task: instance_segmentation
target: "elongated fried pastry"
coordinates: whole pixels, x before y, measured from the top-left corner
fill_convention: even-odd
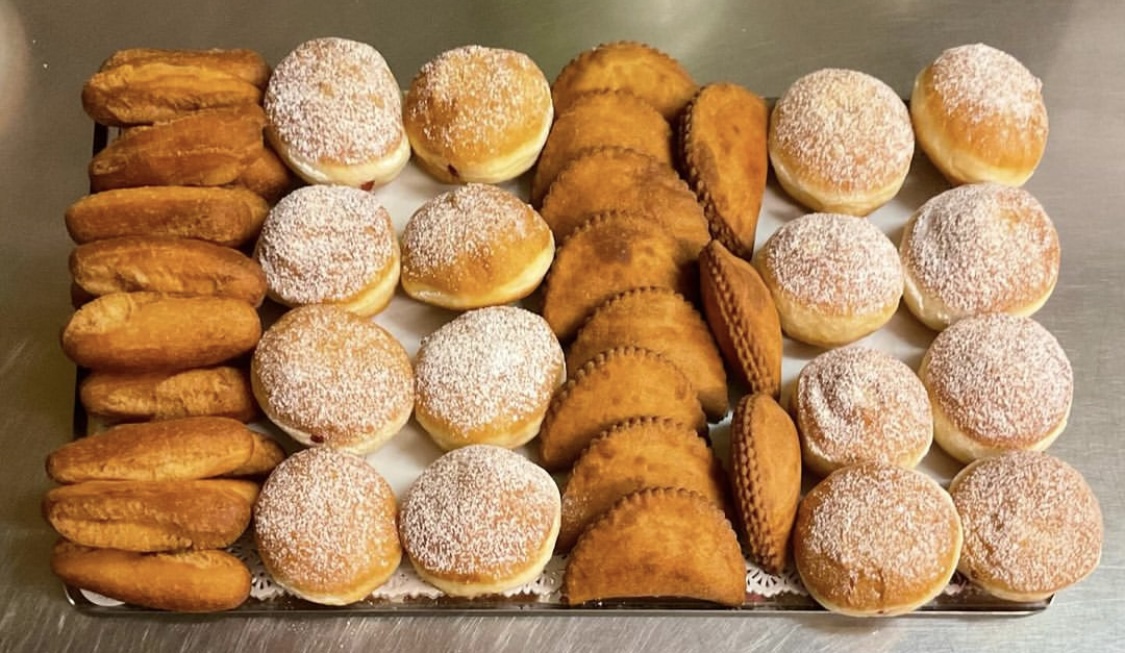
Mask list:
[[[649,416],[664,417],[678,421],[703,433],[707,424],[694,388],[684,374],[663,356],[645,349],[627,346],[612,349],[600,354],[573,373],[552,399],[539,433],[540,461],[547,469],[561,469],[571,465],[592,439],[615,423],[634,417]]]
[[[155,62],[178,66],[196,67],[225,73],[239,78],[261,89],[265,88],[271,72],[269,65],[260,53],[247,49],[170,49],[148,48],[130,48],[117,51],[103,62],[98,70],[105,71],[121,66]]]
[[[566,111],[556,118],[539,158],[531,184],[531,203],[539,207],[551,184],[566,164],[585,150],[601,146],[617,146],[624,147],[649,155],[668,166],[672,165],[672,132],[668,123],[649,103],[626,91],[602,90],[579,94]]]
[[[228,417],[244,422],[251,420],[258,414],[258,408],[253,396],[247,372],[229,365],[176,372],[91,372],[79,385],[79,399],[88,413],[109,421],[134,421],[163,420],[194,416],[215,416]]]
[[[544,199],[540,213],[555,234],[556,242],[561,242],[591,215],[609,211],[619,211],[643,215],[692,248],[696,255],[710,239],[703,210],[688,186],[671,168],[645,154],[616,146],[607,146],[587,151],[572,161],[559,173]]]
[[[745,536],[750,558],[764,570],[772,574],[782,574],[788,564],[789,540],[795,520],[800,497],[802,468],[801,451],[797,432],[792,420],[782,407],[769,395],[761,393],[742,397],[733,414],[730,433],[731,443],[731,475],[734,498],[740,529]]]
[[[589,90],[618,89],[629,91],[653,105],[671,123],[696,92],[696,84],[688,72],[675,60],[668,55],[646,44],[626,41],[601,44],[580,54],[564,67],[552,85],[552,93],[556,113],[560,114],[572,104],[576,96]]]
[[[562,589],[568,603],[574,605],[607,599],[672,597],[697,599],[737,607],[745,601],[745,565],[735,533],[722,511],[696,493],[684,489],[654,488],[628,495],[585,531],[568,558]]]
[[[262,149],[260,153],[242,172],[234,182],[236,186],[240,186],[252,191],[271,205],[276,204],[281,198],[300,185],[301,181],[267,144]]]
[[[743,382],[751,393],[761,392],[776,397],[780,393],[782,350],[782,337],[779,317],[770,292],[753,266],[748,262],[735,256],[718,240],[711,242],[702,252],[699,259],[701,296],[705,316],[722,354],[739,380]]]
[[[683,173],[703,206],[712,235],[738,256],[749,259],[753,252],[759,214],[766,183],[768,167],[768,108],[763,99],[741,86],[730,83],[716,83],[703,87],[684,111],[680,118],[678,148]]]
[[[125,236],[174,236],[199,239],[230,247],[238,247],[256,237],[269,210],[269,205],[256,193],[243,188],[172,186],[154,186],[110,190],[82,197],[68,208],[65,215],[66,226],[72,239],[78,243]]]
[[[671,289],[658,287],[646,287],[627,291],[613,297],[598,305],[579,330],[567,353],[567,369],[577,369],[603,351],[621,345],[639,346],[662,354],[685,373],[696,388],[702,406],[710,421],[719,421],[727,412],[729,403],[727,382],[722,358],[707,324],[691,302]]]
[[[555,259],[545,281],[542,314],[561,341],[569,340],[594,308],[610,297],[633,288],[649,286],[667,287],[686,296],[696,296],[697,274],[691,249],[642,216],[618,212],[594,215],[579,228],[557,249]]]
[[[556,551],[565,552],[570,549],[587,526],[607,511],[622,497],[645,488],[668,487],[682,488],[696,492],[718,507],[724,508],[726,478],[720,463],[706,443],[692,427],[668,418],[638,417],[615,424],[598,436],[583,452],[575,464],[562,495],[562,520]]]

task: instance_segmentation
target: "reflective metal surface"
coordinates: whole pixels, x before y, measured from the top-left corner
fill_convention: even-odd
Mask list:
[[[1125,152],[1124,3],[997,0],[991,3],[896,0],[833,3],[742,1],[711,2],[575,0],[565,3],[417,1],[410,3],[282,2],[266,7],[243,0],[185,3],[125,1],[74,3],[0,0],[0,311],[0,631],[0,651],[87,650],[524,650],[528,648],[800,651],[1125,650],[1125,494],[1120,489],[1125,463],[1119,439],[1125,419],[1125,341],[1120,336],[1125,307],[1125,252],[1121,213],[1125,200],[1121,154]],[[1058,595],[1050,609],[1031,617],[911,618],[860,621],[821,615],[726,618],[703,616],[551,616],[302,617],[296,618],[93,616],[75,612],[47,567],[53,535],[39,515],[39,499],[49,485],[42,468],[46,453],[70,438],[74,371],[58,349],[57,336],[70,311],[66,259],[71,246],[61,222],[65,206],[84,193],[91,127],[77,100],[81,83],[111,51],[129,46],[256,48],[275,62],[302,39],[332,34],[367,41],[382,51],[403,84],[429,58],[447,48],[474,42],[519,49],[533,56],[551,79],[576,52],[606,40],[643,39],[678,57],[700,82],[729,78],[774,97],[800,74],[825,66],[852,67],[878,76],[905,96],[917,71],[946,47],[983,40],[1015,55],[1043,80],[1052,129],[1046,157],[1027,187],[1044,204],[1060,231],[1064,262],[1056,293],[1037,318],[1059,338],[1075,368],[1077,394],[1069,428],[1052,450],[1082,471],[1100,498],[1107,525],[1103,563],[1090,579]]]

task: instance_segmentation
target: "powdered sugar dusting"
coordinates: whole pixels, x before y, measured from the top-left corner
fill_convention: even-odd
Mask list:
[[[270,78],[263,102],[271,127],[292,152],[316,162],[352,165],[380,159],[394,151],[405,137],[402,121],[402,103],[400,87],[381,54],[369,45],[341,38],[321,38],[302,43],[279,63]]]
[[[402,507],[400,532],[404,548],[414,562],[429,572],[462,580],[481,580],[485,577],[512,575],[539,556],[551,534],[560,506],[559,490],[548,473],[518,453],[490,445],[471,445],[446,454],[427,467],[411,487]]]
[[[388,267],[396,253],[398,246],[390,216],[377,199],[370,193],[351,187],[314,185],[298,189],[285,197],[271,210],[263,225],[257,248],[257,255],[271,290],[286,303],[301,304],[348,300],[376,280],[376,275]]]
[[[1013,56],[987,45],[979,43],[952,48],[943,52],[932,64],[932,83],[935,92],[944,100],[948,113],[963,115],[973,124],[988,120],[1006,120],[1018,127],[1032,130],[1039,137],[1046,136],[1047,122],[1041,94],[1042,82]]]
[[[1103,535],[1102,515],[1096,499],[1079,472],[1064,462],[1050,455],[1036,452],[1013,452],[978,462],[958,478],[951,492],[965,528],[964,560],[973,577],[992,584],[999,583],[1010,591],[1025,593],[1050,593],[1076,582],[1094,569],[1100,557]]]
[[[1025,190],[992,183],[963,185],[944,192],[925,203],[918,211],[905,236],[902,254],[904,269],[913,277],[923,293],[938,298],[956,317],[1015,309],[1034,302],[1053,287],[1058,275],[1060,260],[1058,235],[1051,221],[1038,201]]]
[[[763,256],[780,289],[802,303],[815,305],[819,310],[837,312],[861,312],[878,310],[895,301],[902,294],[903,280],[900,260],[894,245],[878,228],[865,219],[836,214],[814,213],[799,218],[780,227],[764,246]]]
[[[1065,353],[1053,335],[1032,319],[1001,314],[992,314],[962,319],[937,336],[926,355],[928,362],[923,380],[943,410],[958,427],[976,440],[991,446],[1015,448],[1036,443],[1064,420],[1070,408],[1073,390],[1073,371]]]

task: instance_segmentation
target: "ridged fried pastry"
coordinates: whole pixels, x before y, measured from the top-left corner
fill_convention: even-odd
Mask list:
[[[163,420],[194,416],[215,416],[228,417],[244,422],[251,420],[258,414],[258,408],[253,396],[247,371],[233,367],[222,366],[174,372],[154,372],[122,373],[93,371],[79,385],[79,399],[88,413],[109,421],[134,421]]]
[[[269,145],[262,148],[261,152],[242,172],[234,183],[252,191],[271,205],[275,204],[283,197],[302,183],[299,179],[278,156]]]
[[[129,48],[117,51],[102,63],[99,70],[106,71],[123,65],[156,62],[172,65],[204,68],[226,73],[239,78],[259,88],[264,89],[271,73],[270,67],[260,53],[247,49],[209,49],[203,50],[181,49]]]

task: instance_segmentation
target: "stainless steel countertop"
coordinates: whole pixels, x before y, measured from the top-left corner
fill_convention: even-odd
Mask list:
[[[1125,418],[1125,348],[1120,334],[1125,305],[1125,252],[1121,212],[1125,202],[1125,87],[1120,80],[1125,59],[1125,3],[1107,0],[1069,2],[872,0],[849,2],[734,0],[711,2],[573,0],[566,3],[522,3],[514,0],[383,2],[277,2],[268,9],[247,0],[200,0],[189,4],[110,0],[91,4],[0,0],[0,311],[0,651],[89,650],[447,650],[602,649],[866,651],[1042,650],[1125,651],[1125,495],[1120,490],[1125,463],[1120,437]],[[1060,594],[1046,612],[1026,618],[910,617],[887,620],[851,620],[832,616],[658,617],[521,617],[217,618],[89,617],[71,609],[47,566],[54,535],[40,517],[39,500],[49,485],[42,468],[47,453],[70,438],[74,368],[61,354],[56,338],[70,311],[66,262],[71,245],[61,221],[65,207],[84,192],[92,128],[78,101],[80,85],[110,51],[130,46],[255,48],[275,62],[302,40],[327,34],[367,41],[381,50],[403,83],[429,58],[450,47],[474,42],[522,50],[533,56],[551,79],[576,52],[601,42],[622,39],[644,40],[678,57],[700,82],[730,78],[768,96],[777,96],[799,75],[827,66],[855,68],[876,75],[907,96],[915,73],[946,47],[983,40],[1015,55],[1043,80],[1051,131],[1046,157],[1027,187],[1044,204],[1061,234],[1063,269],[1054,297],[1036,317],[1058,337],[1076,369],[1076,399],[1069,428],[1051,451],[1082,470],[1101,500],[1107,528],[1102,563],[1090,579]]]

